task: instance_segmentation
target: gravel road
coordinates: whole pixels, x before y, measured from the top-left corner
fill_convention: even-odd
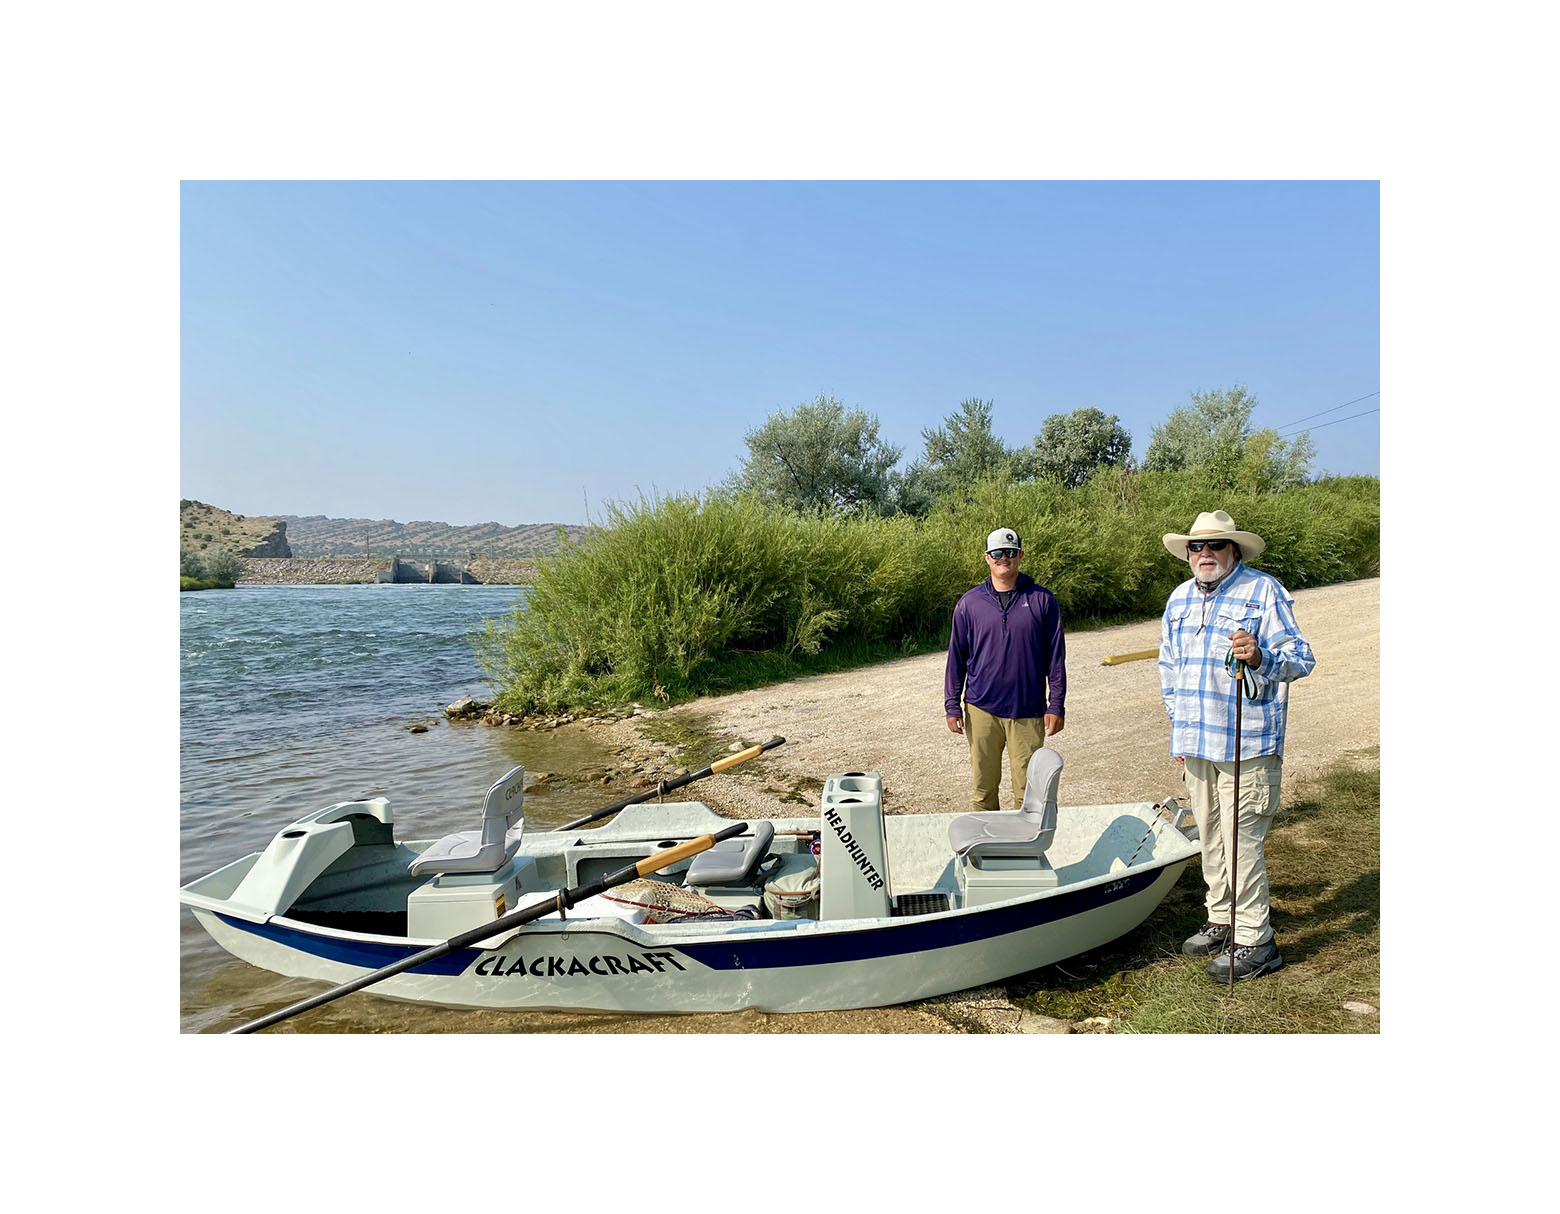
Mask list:
[[[969,791],[967,743],[947,730],[941,705],[945,655],[934,653],[843,673],[803,678],[760,689],[698,701],[604,726],[612,742],[650,763],[668,750],[645,737],[643,723],[664,718],[749,744],[782,734],[786,745],[724,775],[700,782],[689,794],[730,817],[802,815],[810,811],[783,797],[793,787],[816,790],[830,774],[854,770],[877,771],[884,780],[887,813],[942,812],[967,808]],[[1151,658],[1106,667],[1105,657],[1158,648],[1158,620],[1067,635],[1069,689],[1065,730],[1051,742],[1065,759],[1060,798],[1065,806],[1161,800],[1181,789],[1179,769],[1168,757],[1168,723],[1160,700],[1156,664]],[[1313,674],[1292,686],[1285,754],[1286,786],[1344,756],[1375,761],[1380,741],[1379,578],[1297,592],[1295,614],[1318,659]],[[1004,780],[1002,806],[1010,809],[1010,790]]]

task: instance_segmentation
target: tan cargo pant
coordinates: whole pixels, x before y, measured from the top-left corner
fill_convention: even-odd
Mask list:
[[[1280,802],[1282,756],[1270,755],[1240,760],[1239,834],[1236,859],[1238,870],[1235,886],[1235,943],[1240,946],[1264,943],[1272,937],[1264,843]],[[1230,919],[1231,883],[1229,873],[1228,807],[1234,800],[1234,762],[1216,762],[1188,756],[1185,760],[1186,783],[1201,841],[1203,876],[1208,890],[1206,900],[1208,922],[1228,924]]]
[[[1045,745],[1044,718],[1025,718],[1013,719],[996,717],[972,705],[964,704],[965,734],[970,748],[973,808],[977,812],[997,811],[1003,752],[1007,752],[1013,788],[1013,809],[1021,808],[1027,781],[1027,766],[1034,753]]]

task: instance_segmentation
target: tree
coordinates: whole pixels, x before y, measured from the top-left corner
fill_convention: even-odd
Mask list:
[[[205,577],[228,583],[235,582],[244,569],[242,559],[228,549],[217,549],[205,558]]]
[[[819,395],[813,402],[800,405],[788,413],[778,410],[744,438],[749,452],[740,470],[727,481],[727,490],[753,493],[768,504],[805,512],[825,510],[867,508],[881,514],[893,511],[894,488],[890,473],[902,450],[879,439],[879,418],[860,410],[848,410],[831,396]]]
[[[936,500],[963,486],[970,485],[1013,468],[1014,454],[992,431],[993,402],[972,398],[960,402],[959,411],[948,416],[943,427],[922,430],[925,447],[923,455],[908,467],[900,484],[901,503],[907,511],[923,515]]]
[[[202,578],[206,577],[206,567],[204,557],[196,550],[187,546],[181,546],[180,555],[180,574],[185,577]]]
[[[1242,385],[1228,389],[1192,393],[1190,406],[1177,406],[1165,423],[1154,427],[1143,465],[1148,470],[1200,470],[1207,475],[1213,488],[1245,490],[1254,493],[1279,490],[1305,482],[1316,448],[1305,432],[1291,442],[1282,441],[1273,429],[1253,430],[1249,419],[1258,402]]]
[[[1130,467],[1131,437],[1116,415],[1108,415],[1096,408],[1088,407],[1065,414],[1053,414],[1045,420],[1041,431],[1025,454],[1034,474],[1069,488],[1080,486],[1099,466]]]

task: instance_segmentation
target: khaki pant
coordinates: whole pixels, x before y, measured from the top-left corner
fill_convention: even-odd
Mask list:
[[[1240,760],[1239,834],[1236,859],[1238,870],[1235,886],[1235,943],[1240,946],[1264,943],[1272,937],[1264,842],[1280,804],[1282,756],[1270,755]],[[1201,841],[1203,877],[1207,886],[1207,920],[1227,925],[1230,920],[1231,883],[1229,873],[1229,807],[1234,799],[1234,762],[1216,762],[1188,756],[1185,760],[1186,782]]]
[[[970,747],[973,807],[976,813],[999,810],[998,798],[1003,750],[1007,751],[1013,789],[1013,809],[1022,807],[1027,777],[1027,766],[1034,753],[1045,746],[1044,718],[1027,718],[1011,719],[997,717],[966,703],[965,708],[965,734]]]

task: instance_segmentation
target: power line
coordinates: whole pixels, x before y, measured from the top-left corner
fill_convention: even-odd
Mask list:
[[[1328,426],[1372,414],[1380,413],[1379,407],[1375,409],[1364,411],[1358,414],[1313,426],[1302,427],[1301,431],[1297,431],[1281,433],[1278,437],[1284,437],[1291,433],[1295,433],[1303,431],[1308,431],[1313,429],[1324,428]]]
[[[1377,390],[1339,405],[1312,415],[1287,423],[1283,423],[1276,429],[1283,429],[1295,425],[1299,422],[1307,421],[1315,417],[1322,416],[1328,413],[1334,412],[1348,406],[1370,398],[1379,395],[1379,390]],[[1338,419],[1342,421],[1348,419]]]

